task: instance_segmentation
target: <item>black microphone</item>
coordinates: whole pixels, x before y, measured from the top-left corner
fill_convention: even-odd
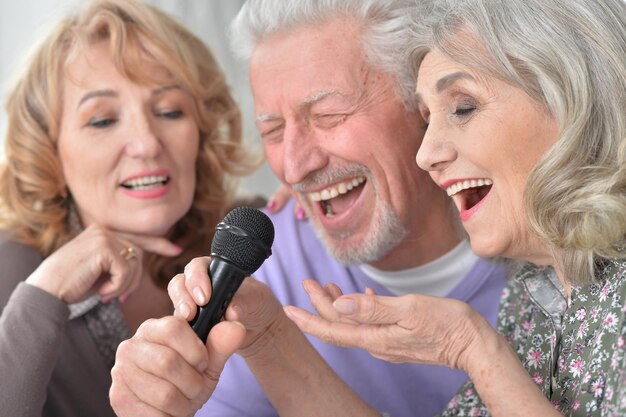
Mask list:
[[[190,324],[200,339],[205,343],[209,332],[221,319],[232,298],[244,279],[254,273],[271,254],[271,248],[274,238],[274,228],[272,222],[263,212],[251,207],[239,207],[232,210],[225,216],[224,220],[217,225],[211,248],[211,260],[209,268],[209,275],[212,286],[212,296],[206,305],[198,308],[198,312]]]

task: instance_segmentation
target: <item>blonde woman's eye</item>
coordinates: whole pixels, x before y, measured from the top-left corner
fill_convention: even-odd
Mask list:
[[[174,110],[172,111],[168,111],[162,112],[161,111],[160,116],[166,119],[178,119],[182,117],[184,115],[183,114],[182,110]]]
[[[117,122],[117,119],[111,118],[93,118],[88,121],[87,125],[91,127],[101,129],[106,128],[111,126]]]

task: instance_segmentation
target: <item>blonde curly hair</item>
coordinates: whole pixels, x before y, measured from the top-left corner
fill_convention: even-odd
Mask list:
[[[196,167],[196,187],[192,207],[168,232],[167,237],[185,249],[179,257],[172,259],[151,255],[145,257],[146,267],[157,284],[164,288],[171,277],[180,270],[191,258],[208,253],[215,226],[231,203],[236,177],[248,174],[259,165],[262,156],[246,152],[242,145],[241,115],[217,62],[203,42],[166,14],[155,8],[135,0],[94,0],[81,10],[59,22],[53,31],[37,46],[9,95],[6,106],[8,114],[5,161],[0,168],[0,225],[11,238],[32,246],[45,257],[72,238],[77,231],[69,225],[76,209],[66,185],[57,151],[62,98],[62,83],[68,62],[95,42],[108,42],[117,70],[131,81],[145,85],[156,82],[144,69],[146,59],[163,66],[193,98],[195,118],[200,130],[200,141]]]

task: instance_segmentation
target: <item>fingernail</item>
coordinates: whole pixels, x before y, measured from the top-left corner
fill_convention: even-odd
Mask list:
[[[175,244],[173,245],[178,254],[182,253],[183,249],[181,246]]]
[[[232,323],[244,329],[246,329],[246,328],[243,323],[242,323],[238,321],[233,321]]]
[[[298,317],[298,310],[290,306],[285,306],[284,305],[283,310],[286,315],[290,320],[295,321]]]
[[[196,287],[193,291],[194,298],[197,304],[201,306],[204,306],[206,301],[206,297],[203,291],[200,287]]]
[[[105,297],[101,297],[101,301],[103,304],[107,304],[111,301],[112,297],[108,296],[103,296]]]
[[[197,371],[202,373],[203,372],[208,369],[209,365],[209,364],[208,360],[202,360],[198,365],[196,369],[197,369]]]
[[[131,294],[125,294],[119,297],[120,304],[121,303],[123,304],[127,302],[130,297]]]
[[[356,303],[353,299],[339,298],[333,302],[333,306],[335,310],[341,314],[347,314],[345,315],[353,314],[356,310]]]
[[[311,296],[322,294],[324,293],[323,288],[321,291],[318,285],[315,285],[315,283],[309,280],[304,280],[303,282],[303,286],[307,294]]]
[[[241,319],[242,314],[242,310],[238,305],[234,305],[232,303],[229,307],[231,310],[232,311],[234,320],[238,320]]]
[[[267,209],[271,211],[273,211],[275,208],[277,203],[276,202],[274,199],[271,199],[267,204]]]
[[[311,284],[310,284],[308,279],[303,279],[301,283],[303,288],[306,291],[304,292],[310,293],[311,289]]]
[[[191,314],[191,310],[188,304],[183,302],[178,306],[177,311],[178,311],[180,316],[185,319],[189,318],[190,314]]]
[[[297,219],[301,220],[305,219],[305,210],[300,207],[298,207],[296,215]]]

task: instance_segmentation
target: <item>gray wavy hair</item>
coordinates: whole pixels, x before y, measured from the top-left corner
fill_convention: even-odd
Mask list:
[[[415,80],[408,64],[408,54],[411,44],[410,27],[416,0],[299,0],[295,1],[281,0],[247,0],[229,28],[232,50],[243,59],[249,59],[256,45],[269,35],[279,32],[288,31],[303,26],[320,25],[338,18],[351,18],[359,25],[364,53],[369,64],[393,77],[396,82],[396,92],[409,110],[415,110]]]
[[[559,138],[529,175],[525,191],[526,212],[533,229],[552,249],[559,265],[571,282],[580,284],[592,281],[596,262],[603,258],[625,258],[626,224],[626,1],[618,0],[435,0],[423,3],[414,27],[413,73],[415,77],[423,57],[434,47],[456,62],[504,81],[524,91],[543,106],[558,121],[560,128]]]

